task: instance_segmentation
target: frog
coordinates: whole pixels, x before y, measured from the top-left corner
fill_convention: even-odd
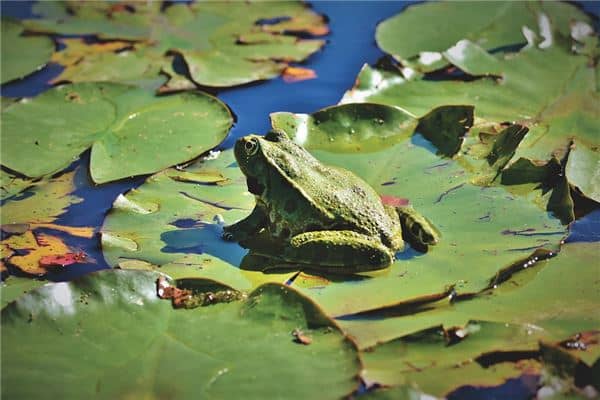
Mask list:
[[[364,272],[388,268],[395,262],[395,255],[404,248],[406,240],[414,249],[425,252],[439,241],[440,233],[429,220],[415,211],[412,207],[394,207],[384,204],[380,196],[369,184],[352,172],[343,168],[324,164],[318,160],[303,147],[295,142],[283,131],[275,130],[263,136],[253,134],[239,138],[234,145],[234,153],[237,164],[246,179],[247,189],[255,198],[256,205],[247,217],[231,225],[224,226],[222,236],[224,240],[237,242],[250,252],[245,256],[271,260],[284,265],[294,265],[339,272]]]

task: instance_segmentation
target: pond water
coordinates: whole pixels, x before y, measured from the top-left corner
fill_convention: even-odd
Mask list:
[[[374,36],[377,23],[403,10],[410,3],[398,1],[367,2],[357,1],[337,2],[311,2],[316,11],[328,17],[331,33],[325,37],[327,44],[322,50],[308,59],[303,65],[314,70],[317,75],[316,79],[287,84],[280,78],[218,91],[208,89],[229,106],[236,117],[235,126],[219,148],[230,148],[238,137],[251,133],[265,133],[270,129],[269,114],[278,111],[288,111],[298,113],[309,113],[338,102],[345,90],[351,87],[363,63],[373,64],[385,54],[376,47]],[[72,226],[87,226],[100,227],[105,215],[118,195],[138,186],[144,182],[144,176],[97,186],[91,182],[86,169],[79,169],[76,179],[77,189],[75,194],[84,199],[81,203],[71,206],[68,211],[58,219],[57,223]],[[52,280],[69,280],[84,273],[108,267],[103,259],[97,236],[90,240],[70,237],[65,237],[67,244],[88,254],[96,263],[89,263],[49,274],[48,278]],[[51,87],[46,83],[60,74],[62,67],[56,64],[51,64],[23,80],[3,85],[2,96],[17,97],[33,96]],[[531,396],[532,385],[522,380],[512,380],[507,384],[495,389],[462,388],[449,397],[474,399],[495,398],[527,398]],[[600,241],[600,209],[573,223],[568,241]],[[31,2],[1,2],[2,15],[20,18],[31,17]],[[70,166],[70,170],[89,163],[89,150]],[[584,2],[581,7],[598,15],[600,4]]]

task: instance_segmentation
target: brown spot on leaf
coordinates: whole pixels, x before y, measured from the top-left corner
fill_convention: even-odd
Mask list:
[[[297,343],[305,345],[310,345],[312,342],[312,338],[308,336],[301,330],[297,328],[292,331],[292,336],[294,337],[294,341]]]

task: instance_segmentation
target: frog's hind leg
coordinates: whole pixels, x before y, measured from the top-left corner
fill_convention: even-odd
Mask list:
[[[290,245],[285,247],[281,256],[284,261],[313,265],[317,268],[321,267],[342,272],[354,272],[378,270],[390,266],[394,261],[394,253],[380,242],[367,236],[351,231],[313,231],[296,235],[290,241]]]

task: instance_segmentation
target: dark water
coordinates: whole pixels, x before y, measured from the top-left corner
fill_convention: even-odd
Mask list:
[[[345,90],[351,87],[363,63],[373,64],[385,54],[375,45],[374,33],[377,23],[403,10],[410,3],[401,1],[316,1],[311,3],[316,11],[328,17],[331,33],[324,38],[329,42],[323,49],[303,63],[317,73],[317,79],[294,83],[286,83],[280,78],[230,89],[221,90],[216,93],[232,110],[238,121],[220,148],[230,148],[238,137],[251,133],[264,133],[270,129],[269,114],[278,111],[309,113],[338,102]],[[99,227],[117,195],[143,183],[145,176],[96,186],[89,179],[86,168],[81,168],[76,177],[77,189],[76,194],[85,200],[81,203],[71,206],[67,213],[60,217],[56,223],[73,226],[92,226]],[[487,399],[500,398],[524,399],[532,396],[531,385],[521,380],[513,380],[496,388],[482,389],[464,387],[451,394],[451,398]],[[61,72],[62,66],[52,64],[20,81],[1,86],[2,95],[12,97],[33,96],[51,87],[46,83]],[[97,261],[50,275],[50,280],[68,280],[85,273],[108,267],[102,257],[98,238],[87,240],[68,237],[66,243],[83,251]],[[573,224],[568,241],[600,241],[600,209]],[[2,1],[0,4],[2,15],[18,18],[32,18],[30,1]],[[581,7],[597,16],[600,12],[600,2],[584,2]],[[89,165],[89,151],[70,167],[75,168],[78,164]]]

